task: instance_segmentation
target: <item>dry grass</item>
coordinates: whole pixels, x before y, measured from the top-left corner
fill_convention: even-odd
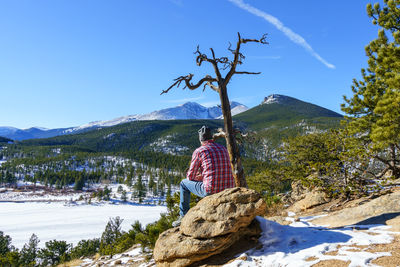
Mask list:
[[[350,263],[350,261],[346,261],[336,260],[323,260],[325,261],[321,261],[311,266],[314,267],[348,267]]]
[[[389,244],[379,244],[371,246],[372,247],[366,251],[371,252],[389,252],[393,255],[387,256],[381,257],[371,262],[374,264],[384,267],[395,267],[400,266],[400,235],[396,235],[394,240]]]
[[[264,217],[266,217],[278,216],[282,215],[282,211],[285,209],[284,204],[285,203],[280,202],[278,203],[274,203],[270,205],[267,205],[266,215],[265,213]]]
[[[57,265],[57,267],[72,267],[81,265],[83,262],[83,261],[79,259],[77,259],[61,264]]]

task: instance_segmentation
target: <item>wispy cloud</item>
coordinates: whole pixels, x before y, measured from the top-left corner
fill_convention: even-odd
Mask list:
[[[337,68],[334,65],[329,63],[313,50],[313,49],[302,36],[294,32],[289,28],[284,25],[279,19],[269,14],[250,5],[243,2],[243,0],[228,0],[240,8],[254,15],[262,18],[274,26],[283,33],[293,42],[301,46],[305,49],[314,57],[322,63],[327,67],[333,69]]]
[[[201,97],[187,98],[179,99],[165,100],[161,102],[168,103],[182,103],[198,101],[204,99],[204,97],[202,96]]]

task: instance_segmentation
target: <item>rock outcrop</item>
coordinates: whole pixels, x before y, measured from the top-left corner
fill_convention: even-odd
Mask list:
[[[339,227],[348,225],[363,224],[383,224],[381,223],[390,224],[387,222],[399,222],[400,212],[400,191],[395,192],[379,197],[359,206],[345,209],[331,213],[326,216],[318,218],[310,222],[319,225],[325,225],[331,227]]]
[[[300,181],[292,182],[292,192],[290,196],[290,201],[285,201],[293,204],[288,210],[290,211],[298,212],[329,202],[329,199],[324,191],[320,188],[309,189],[303,186]]]
[[[207,197],[203,199],[194,207],[190,210],[182,220],[181,226],[166,231],[162,233],[156,243],[154,251],[154,258],[158,266],[187,266],[216,254],[218,254],[227,249],[240,239],[247,236],[258,236],[261,232],[257,221],[253,219],[259,215],[264,215],[266,208],[266,204],[254,190],[243,188],[233,188]]]

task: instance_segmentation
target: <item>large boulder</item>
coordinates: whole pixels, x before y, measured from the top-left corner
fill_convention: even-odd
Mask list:
[[[295,212],[300,212],[305,210],[319,205],[324,204],[330,201],[330,198],[326,194],[323,189],[319,187],[309,188],[303,185],[301,181],[295,181],[291,184],[292,190],[290,196],[283,201],[292,205],[288,210]],[[311,180],[315,179],[327,179],[326,177],[320,176],[316,172],[306,178]]]
[[[158,266],[188,266],[194,263],[220,253],[226,250],[242,238],[257,236],[262,232],[257,221],[253,219],[258,215],[265,215],[266,207],[266,203],[261,198],[259,194],[253,190],[242,188],[232,188],[204,198],[197,205],[191,209],[182,220],[181,226],[165,231],[159,236],[154,249],[154,258]]]
[[[219,193],[207,197],[198,202],[198,204],[189,211],[182,220],[180,229],[183,234],[197,238],[209,238],[219,236],[238,231],[238,229],[249,225],[256,216],[265,214],[266,208],[266,204],[265,202],[256,191],[238,187],[225,190]]]
[[[170,229],[162,233],[156,243],[153,255],[158,267],[182,267],[191,265],[196,262],[200,261],[214,255],[219,254],[227,249],[244,236],[258,236],[261,232],[258,222],[255,219],[254,222],[249,226],[239,229],[239,231],[225,235],[204,239],[200,239],[182,234],[178,227]]]
[[[303,211],[310,208],[329,202],[329,199],[324,191],[313,191],[306,194],[304,198],[296,202],[288,209],[289,211],[298,212]]]

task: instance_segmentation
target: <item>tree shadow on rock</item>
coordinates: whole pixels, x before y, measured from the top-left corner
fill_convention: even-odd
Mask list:
[[[364,225],[375,225],[373,226],[380,225],[387,225],[387,221],[395,218],[400,216],[400,212],[396,212],[392,213],[386,213],[376,216],[366,219],[355,224],[353,224],[357,226]]]

